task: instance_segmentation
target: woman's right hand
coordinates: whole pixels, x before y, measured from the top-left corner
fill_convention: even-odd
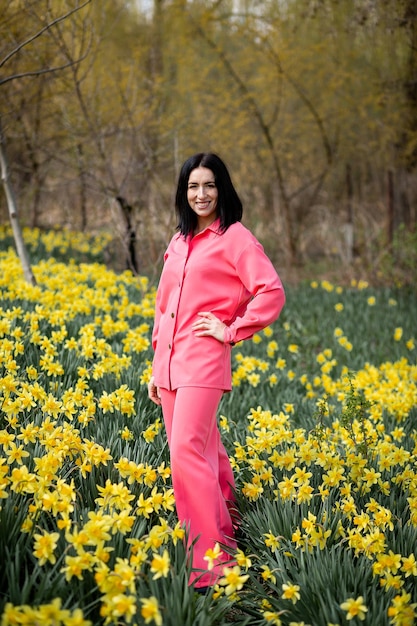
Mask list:
[[[160,393],[159,388],[155,385],[154,381],[154,377],[152,376],[148,384],[148,396],[152,402],[153,401],[156,405],[161,405]]]

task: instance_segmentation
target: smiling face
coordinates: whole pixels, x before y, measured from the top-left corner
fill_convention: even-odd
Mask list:
[[[217,218],[217,210],[218,192],[213,172],[209,169],[204,167],[199,167],[191,171],[188,182],[187,195],[187,199],[190,206],[193,211],[197,216],[197,222],[198,224],[197,231],[200,231],[212,223]]]

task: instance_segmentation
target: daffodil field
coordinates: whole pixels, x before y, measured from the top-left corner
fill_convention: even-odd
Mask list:
[[[116,274],[101,263],[107,237],[88,238],[71,232],[25,232],[37,285],[26,284],[6,227],[0,233],[0,625],[72,626],[134,624],[178,626],[239,625],[331,626],[353,624],[408,626],[417,622],[417,439],[416,292],[408,288],[373,288],[360,279],[343,288],[325,281],[287,288],[287,303],[278,323],[233,349],[233,392],[224,396],[219,413],[220,428],[234,468],[241,521],[235,564],[225,569],[218,585],[204,597],[188,587],[189,564],[184,548],[184,530],[176,520],[168,454],[160,409],[148,401],[146,384],[149,378],[155,285],[128,272]],[[218,545],[207,556],[208,569],[224,548]]]

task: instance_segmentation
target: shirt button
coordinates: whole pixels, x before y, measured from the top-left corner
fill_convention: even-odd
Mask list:
[[[173,317],[174,319],[175,315],[172,311],[171,316],[172,319]]]
[[[168,345],[169,350],[171,350],[171,344]]]

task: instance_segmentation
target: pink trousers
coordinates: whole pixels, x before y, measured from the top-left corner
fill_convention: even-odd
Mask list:
[[[216,415],[223,390],[192,387],[184,387],[173,391],[161,389],[161,401],[171,460],[172,479],[178,518],[187,527],[189,534],[188,543],[192,548],[192,560],[193,570],[189,584],[195,582],[195,587],[213,585],[222,573],[222,568],[233,558],[224,551],[220,558],[222,564],[218,564],[208,573],[204,555],[209,548],[213,549],[216,542],[227,545],[232,553],[236,548],[231,512],[234,508],[234,477],[228,456],[220,437]]]

